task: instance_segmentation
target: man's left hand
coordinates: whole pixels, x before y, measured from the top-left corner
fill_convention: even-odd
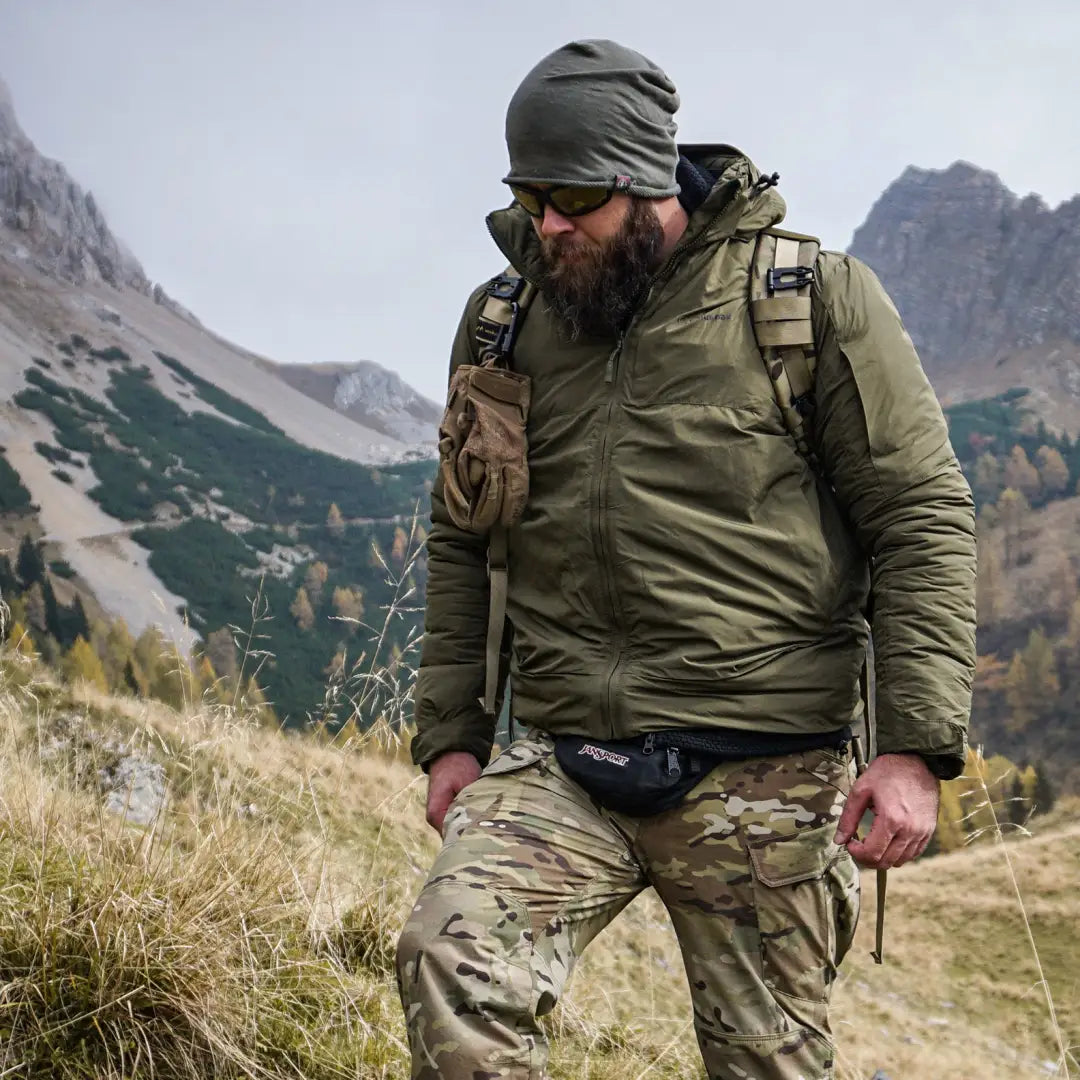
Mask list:
[[[924,851],[936,828],[940,790],[939,782],[921,758],[914,754],[885,754],[876,758],[853,786],[838,824],[835,842],[846,847],[856,861],[867,868],[884,869],[898,867],[917,857]],[[872,829],[864,840],[855,838],[859,823],[866,809],[873,809]]]

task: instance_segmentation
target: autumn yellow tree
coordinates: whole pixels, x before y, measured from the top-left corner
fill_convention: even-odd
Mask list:
[[[391,551],[391,558],[393,562],[399,569],[403,567],[408,553],[408,547],[409,539],[408,535],[401,526],[395,527]]]
[[[364,614],[363,595],[361,590],[343,587],[338,587],[333,590],[332,603],[335,614],[347,624],[350,634],[355,631]]]
[[[1069,478],[1069,469],[1060,451],[1053,447],[1041,446],[1037,452],[1038,471],[1043,491],[1051,498],[1059,497],[1067,490]]]
[[[25,657],[33,657],[37,655],[37,651],[30,633],[22,621],[16,620],[11,623],[6,640],[9,646],[13,648],[19,654]]]
[[[1039,472],[1031,463],[1022,447],[1016,444],[1012,450],[1003,472],[1003,480],[1006,487],[1015,489],[1023,494],[1029,500],[1039,494],[1041,487]]]
[[[315,616],[306,588],[300,587],[297,592],[289,610],[301,630],[307,632],[314,626]]]
[[[303,586],[310,600],[317,603],[329,576],[329,571],[326,562],[317,561],[309,565],[305,573]]]
[[[344,536],[346,529],[345,521],[342,514],[336,503],[331,502],[326,521],[326,525],[327,529],[332,536],[339,539]]]
[[[94,686],[103,692],[108,692],[109,686],[104,667],[92,645],[79,635],[63,659],[62,666],[63,673],[71,682],[84,681]]]
[[[977,617],[980,626],[990,626],[999,621],[1003,613],[1003,574],[1000,558],[994,545],[986,544],[980,547],[977,570],[976,595]]]
[[[1060,688],[1053,647],[1042,630],[1032,630],[1025,650],[1015,652],[1005,680],[1005,695],[1012,714],[1007,724],[1012,731],[1022,731],[1035,721],[1044,718],[1056,705],[1060,692]]]
[[[1019,558],[1023,528],[1031,509],[1028,500],[1022,492],[1011,485],[1000,496],[997,506],[998,513],[1004,536],[1005,567],[1013,567]]]

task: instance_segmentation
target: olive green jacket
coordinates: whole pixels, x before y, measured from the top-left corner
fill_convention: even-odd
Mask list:
[[[814,437],[824,476],[814,474],[785,428],[749,316],[749,268],[758,231],[783,219],[784,203],[774,190],[755,191],[756,169],[731,147],[715,147],[699,158],[719,179],[653,283],[620,342],[567,344],[541,296],[532,304],[518,338],[512,365],[533,380],[528,424],[530,495],[522,521],[510,531],[507,660],[514,719],[550,731],[616,738],[677,726],[804,732],[837,729],[860,713],[858,682],[867,640],[868,599],[871,594],[879,752],[919,751],[945,776],[962,767],[975,656],[975,552],[973,500],[949,442],[943,415],[899,316],[871,270],[849,255],[821,253],[812,298],[818,361]],[[452,749],[488,760],[494,723],[481,709],[488,602],[485,540],[452,526],[437,482],[432,494],[425,634],[415,696],[414,760],[421,765]],[[540,249],[527,214],[513,206],[488,217],[489,230],[505,256],[527,279],[536,271]],[[476,361],[475,329],[484,291],[470,297],[453,347],[452,366]]]

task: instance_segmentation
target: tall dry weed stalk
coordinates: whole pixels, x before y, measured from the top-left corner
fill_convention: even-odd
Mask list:
[[[1060,1076],[1067,1080],[1071,1077],[1069,1062],[1076,1063],[1062,1032],[1049,982],[1046,976],[1029,915],[1006,837],[1006,831],[1010,830],[1029,837],[1031,833],[1024,825],[1001,819],[991,791],[981,746],[974,755],[974,780],[978,786],[966,795],[981,798],[962,819],[966,822],[986,813],[990,819],[988,824],[971,832],[966,841],[969,845],[989,833],[1000,851],[1038,977],[1037,985],[1041,988],[1045,1000],[1048,1019],[1056,1045],[1058,1056],[1053,1076]],[[1005,776],[995,778],[995,786],[1000,786]]]

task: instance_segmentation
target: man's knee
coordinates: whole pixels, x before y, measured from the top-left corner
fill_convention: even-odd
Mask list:
[[[399,984],[405,1004],[449,994],[460,1008],[485,1002],[527,1010],[531,989],[531,959],[533,951],[533,937],[527,910],[519,900],[477,882],[437,879],[427,883],[398,939],[396,962]]]

